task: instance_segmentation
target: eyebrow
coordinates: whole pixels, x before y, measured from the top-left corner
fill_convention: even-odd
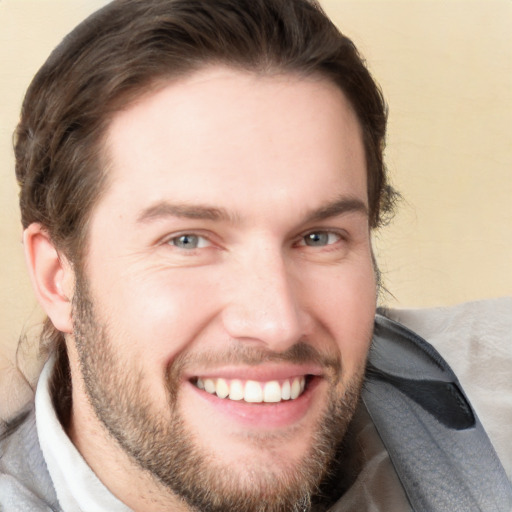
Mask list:
[[[137,216],[137,223],[146,223],[163,218],[170,217],[177,217],[193,219],[219,221],[220,220],[232,220],[233,216],[228,213],[225,209],[216,207],[197,205],[178,204],[165,201],[161,201],[145,209]]]
[[[343,196],[309,213],[306,217],[305,223],[307,223],[319,221],[334,217],[348,213],[360,213],[367,217],[369,214],[367,205],[361,199],[353,197],[347,197]]]
[[[203,220],[220,221],[228,221],[234,223],[239,222],[239,216],[231,214],[223,208],[204,205],[191,205],[179,203],[173,203],[166,201],[161,201],[143,210],[137,217],[137,223],[145,223],[169,217],[174,217]],[[304,223],[309,223],[323,220],[344,214],[354,212],[358,212],[368,217],[368,209],[366,205],[362,200],[352,197],[341,197],[317,209],[307,213]]]

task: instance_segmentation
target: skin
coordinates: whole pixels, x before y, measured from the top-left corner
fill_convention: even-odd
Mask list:
[[[166,422],[178,415],[199,452],[214,454],[217,472],[228,474],[231,486],[251,487],[269,470],[277,481],[307,458],[330,403],[359,387],[371,337],[376,298],[376,289],[367,212],[366,167],[359,121],[338,87],[324,79],[282,75],[263,76],[219,66],[208,68],[155,90],[113,117],[106,142],[109,165],[108,187],[90,218],[86,264],[83,274],[95,318],[116,360],[111,372],[135,377],[153,417]],[[87,462],[107,487],[133,510],[190,510],[183,502],[135,462],[108,433],[93,406],[80,364],[81,348],[73,333],[72,295],[77,277],[61,258],[50,273],[37,254],[53,251],[40,228],[30,227],[25,237],[36,283],[39,267],[46,269],[45,283],[52,281],[53,295],[66,298],[68,306],[43,298],[52,321],[67,334],[73,389],[73,402],[69,435]],[[247,405],[212,397],[194,386],[195,377],[226,377],[264,381],[314,374],[313,384],[296,403]],[[319,358],[300,362],[280,355],[290,353],[299,343],[310,347]],[[171,386],[173,404],[170,408],[168,371],[179,363],[181,368]],[[183,235],[189,235],[187,247],[181,245]]]

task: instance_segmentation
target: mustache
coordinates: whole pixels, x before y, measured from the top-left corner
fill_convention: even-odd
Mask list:
[[[275,363],[310,364],[317,365],[336,374],[341,371],[341,360],[339,354],[324,353],[304,341],[300,341],[293,345],[283,352],[275,352],[239,343],[234,344],[228,348],[220,351],[207,351],[199,353],[178,355],[168,367],[168,382],[177,382],[187,368],[202,367],[206,368],[224,365],[238,365],[255,366],[267,363]]]

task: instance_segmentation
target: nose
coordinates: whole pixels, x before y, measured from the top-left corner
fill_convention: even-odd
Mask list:
[[[299,341],[303,337],[308,334],[309,316],[303,304],[299,276],[294,276],[294,271],[287,264],[280,251],[261,250],[237,264],[229,279],[229,296],[222,314],[224,327],[232,339],[256,342],[275,352],[282,352]]]

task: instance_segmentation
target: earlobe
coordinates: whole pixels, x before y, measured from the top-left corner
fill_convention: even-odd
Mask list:
[[[72,324],[72,297],[74,286],[74,273],[70,264],[66,258],[60,254],[53,244],[48,234],[40,224],[34,222],[24,231],[23,240],[26,261],[33,287],[39,302],[54,325],[60,332],[71,333],[73,329]]]

